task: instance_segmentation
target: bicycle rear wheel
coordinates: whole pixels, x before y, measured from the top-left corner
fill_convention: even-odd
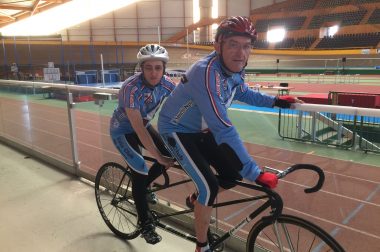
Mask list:
[[[130,172],[125,168],[119,164],[110,162],[103,165],[99,170],[96,176],[95,183],[95,193],[97,205],[103,219],[108,227],[118,236],[124,239],[134,239],[141,233],[137,227],[137,214],[133,198],[131,193],[132,187],[132,182]]]
[[[288,251],[292,252],[295,251],[299,252],[308,251],[316,251],[320,252],[325,251],[343,252],[344,250],[334,238],[316,225],[297,217],[288,215],[280,215],[275,223],[269,218],[263,218],[255,224],[248,235],[246,251],[248,252],[257,251]],[[277,229],[278,236],[276,236],[276,231]]]

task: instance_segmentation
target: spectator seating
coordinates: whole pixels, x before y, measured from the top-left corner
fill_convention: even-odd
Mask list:
[[[316,47],[316,48],[325,49],[348,48],[375,48],[380,41],[380,32],[376,32],[378,33],[368,33],[354,34],[350,34],[336,35],[332,37],[328,37],[326,36],[320,41]]]
[[[287,0],[254,10],[251,13],[253,21],[256,19],[255,25],[257,32],[264,33],[270,28],[277,26],[284,26],[284,28],[291,31],[287,36],[288,38],[281,42],[274,44],[274,49],[286,49],[290,48],[297,49],[308,49],[317,44],[315,48],[324,49],[355,48],[375,48],[379,43],[379,33],[375,26],[370,26],[365,24],[380,24],[380,8],[378,4],[380,0]],[[335,24],[346,28],[342,29],[341,33],[352,32],[347,26],[358,26],[352,29],[353,34],[347,34],[337,35],[333,37],[325,37],[319,40],[317,30],[325,26],[331,26]],[[254,43],[253,47],[263,49],[273,47],[265,40],[259,40]],[[303,33],[303,29],[311,31]],[[269,13],[272,15],[266,15],[263,13]],[[302,34],[311,34],[306,36]],[[359,34],[356,32],[364,32]]]
[[[361,4],[370,3],[380,2],[380,0],[357,0],[353,3],[357,4]]]
[[[340,26],[354,25],[358,25],[366,13],[368,11],[364,10],[360,10],[360,11],[347,12],[339,13],[334,13],[323,15],[318,15],[313,17],[310,23],[308,28],[311,29],[315,29],[319,28],[326,22],[331,22],[336,21],[340,22]]]
[[[266,40],[256,40],[253,45],[253,48],[261,49],[265,49],[268,48],[269,44],[270,43]]]
[[[293,48],[298,49],[303,49],[310,48],[311,45],[315,42],[316,38],[317,37],[313,37],[309,36],[308,37],[304,37],[298,38],[297,39],[294,44]]]
[[[288,5],[289,6],[285,8],[285,10],[290,11],[298,11],[309,10],[313,9],[316,5],[317,0],[295,0],[292,4]]]
[[[367,22],[369,24],[380,24],[380,9],[375,9],[372,13]]]
[[[275,46],[276,49],[287,49],[292,48],[295,42],[294,38],[285,38],[283,41],[279,42],[276,43]]]
[[[257,20],[256,25],[256,30],[259,32],[266,32],[268,29],[268,27],[275,26],[285,26],[287,30],[299,30],[302,26],[306,19],[306,16],[303,16],[299,17],[293,17],[277,19],[263,19]]]
[[[198,45],[207,46],[211,46],[215,43],[212,41],[205,41],[201,42],[196,42],[193,44]]]
[[[317,8],[330,8],[345,5],[349,4],[351,0],[321,0],[318,5]]]

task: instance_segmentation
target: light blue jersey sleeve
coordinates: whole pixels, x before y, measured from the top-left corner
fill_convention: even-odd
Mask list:
[[[262,107],[273,107],[275,99],[275,96],[269,95],[250,89],[246,83],[242,83],[237,89],[234,99],[248,104],[253,106]]]

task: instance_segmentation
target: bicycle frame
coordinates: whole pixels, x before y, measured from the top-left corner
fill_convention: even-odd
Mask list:
[[[323,243],[331,251],[345,251],[335,239],[325,231],[311,222],[295,216],[282,214],[283,204],[282,198],[274,190],[254,184],[240,181],[227,181],[233,183],[237,186],[247,188],[259,193],[254,196],[248,196],[243,198],[235,199],[213,204],[212,207],[217,208],[229,206],[242,203],[254,202],[261,201],[255,207],[255,209],[234,226],[226,231],[212,233],[210,229],[208,231],[208,239],[211,249],[215,251],[222,251],[224,246],[224,241],[235,234],[254,219],[258,219],[250,231],[247,238],[247,250],[254,251],[256,245],[260,246],[262,241],[271,243],[270,245],[285,251],[294,249],[293,244],[296,244],[298,249],[300,235],[305,231],[306,236],[311,238],[310,243],[306,244],[306,251],[312,247],[315,240],[319,240],[318,247]],[[119,164],[110,162],[105,164],[100,168],[95,180],[95,192],[97,199],[97,204],[103,219],[112,231],[117,235],[123,238],[130,239],[136,238],[140,233],[137,223],[137,214],[134,205],[134,200],[131,196],[131,185],[130,172],[124,167]],[[178,210],[173,208],[167,211],[162,211],[158,209],[151,211],[157,226],[192,242],[196,242],[196,237],[187,233],[180,227],[176,228],[161,220],[165,218],[181,215],[193,212],[193,208]],[[280,179],[296,170],[302,169],[316,172],[319,176],[316,186],[304,189],[307,194],[318,191],[322,187],[324,180],[324,174],[322,169],[314,165],[308,164],[297,164],[287,168],[283,171],[268,167],[264,167],[270,170]],[[155,181],[150,192],[157,192],[193,181],[187,178],[171,183],[166,170],[162,172],[164,180],[163,186]],[[119,218],[114,221],[114,213],[111,218],[104,212],[105,207],[111,211],[125,211],[125,215],[121,212],[119,217],[124,218],[129,221],[127,215],[131,216],[132,229],[128,228],[124,231],[123,224],[119,229],[119,224],[123,221]],[[114,180],[112,175],[109,181],[107,173],[110,169],[121,175]],[[99,189],[102,185],[102,179],[106,182],[104,188],[105,198],[101,199],[102,190]],[[110,199],[106,199],[109,195],[109,191],[113,192]],[[260,234],[264,230],[269,230],[264,232],[264,240]],[[182,169],[177,164],[174,168]],[[118,204],[124,200],[126,204]],[[288,225],[293,228],[288,230]],[[270,207],[270,213],[266,212]],[[127,175],[128,179],[124,180]],[[222,179],[217,176],[218,180]],[[259,238],[259,242],[255,241]],[[260,214],[262,217],[258,218]]]
[[[242,203],[261,200],[267,200],[235,226],[230,229],[217,239],[209,241],[210,243],[210,248],[213,249],[224,242],[226,240],[267,209],[271,208],[272,210],[270,215],[263,217],[266,218],[270,218],[275,220],[277,216],[281,214],[283,206],[283,202],[280,196],[275,192],[268,188],[239,181],[234,181],[235,185],[266,193],[264,195],[254,196],[246,198],[226,201],[224,202],[213,204],[211,208],[218,208]],[[162,214],[155,213],[157,219],[157,223],[156,225],[189,241],[196,242],[196,237],[160,222],[159,220],[175,216],[176,216],[194,212],[193,208],[180,211],[176,211],[172,213]],[[155,188],[150,190],[153,192],[157,192],[186,183],[191,182],[191,179],[182,180],[171,184],[168,180],[169,177],[166,173],[165,177],[165,181],[164,185],[155,184]],[[180,168],[179,166],[175,166],[175,168]]]

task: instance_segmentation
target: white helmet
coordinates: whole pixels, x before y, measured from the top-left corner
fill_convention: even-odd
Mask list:
[[[140,49],[137,55],[138,62],[140,65],[147,60],[155,60],[153,59],[164,61],[162,62],[167,63],[169,59],[169,58],[167,50],[163,47],[159,45],[155,44],[147,44],[147,45],[141,48]]]

